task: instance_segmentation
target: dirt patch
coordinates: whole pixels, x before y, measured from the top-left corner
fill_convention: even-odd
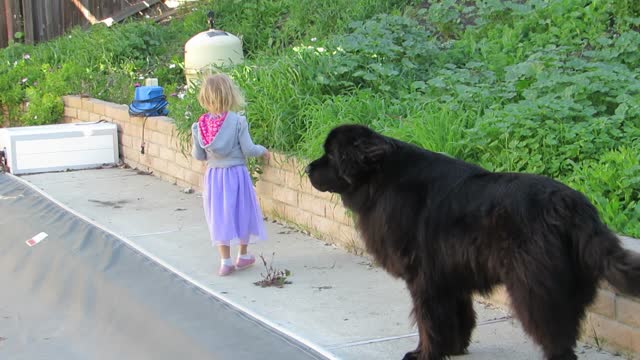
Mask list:
[[[128,200],[108,201],[104,201],[92,199],[90,199],[87,201],[95,203],[102,207],[110,207],[116,209],[121,208],[126,204],[130,202]]]

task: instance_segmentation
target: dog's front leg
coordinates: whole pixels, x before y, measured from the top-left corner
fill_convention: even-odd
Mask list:
[[[461,327],[473,327],[471,323],[462,325],[458,316],[458,303],[453,295],[440,293],[436,295],[427,286],[428,281],[421,281],[407,284],[413,300],[413,315],[419,331],[419,344],[417,349],[405,355],[404,360],[443,360],[450,356],[464,353],[469,343],[470,330]]]

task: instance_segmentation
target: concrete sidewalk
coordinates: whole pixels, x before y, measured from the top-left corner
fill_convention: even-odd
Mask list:
[[[354,255],[271,221],[267,223],[269,241],[249,248],[256,255],[264,254],[268,261],[274,253],[274,268],[291,270],[291,283],[283,288],[261,288],[254,285],[265,271],[261,264],[227,277],[216,276],[219,260],[215,249],[210,244],[199,194],[185,194],[182,189],[152,176],[141,175],[134,170],[116,169],[95,170],[29,175],[24,178],[60,202],[131,241],[205,286],[282,327],[321,346],[341,359],[399,359],[417,345],[417,335],[410,323],[410,299],[403,283],[388,276],[384,271],[371,265],[369,259]],[[456,359],[542,359],[540,352],[509,314],[490,306],[476,303],[479,325],[475,331],[469,355]],[[579,358],[593,360],[621,358],[585,345],[579,345]]]

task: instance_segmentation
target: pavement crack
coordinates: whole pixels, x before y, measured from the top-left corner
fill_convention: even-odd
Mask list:
[[[384,342],[396,340],[413,337],[417,337],[419,335],[416,331],[415,333],[413,333],[402,335],[387,337],[374,338],[366,340],[351,342],[340,344],[329,345],[324,348],[331,350],[365,345]],[[483,326],[503,322],[509,321],[513,318],[510,316],[506,316],[497,318],[480,322],[477,326]]]
[[[321,270],[326,269],[334,269],[336,265],[336,264],[335,260],[331,266],[313,266],[307,268],[309,269]],[[305,267],[307,267],[306,265]]]

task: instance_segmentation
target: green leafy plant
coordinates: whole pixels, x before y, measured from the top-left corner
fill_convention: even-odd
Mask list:
[[[357,21],[349,25],[349,33],[331,38],[326,48],[307,47],[306,50],[318,54],[323,61],[319,64],[318,73],[315,79],[323,86],[327,86],[330,93],[340,93],[343,89],[347,91],[360,88],[371,88],[384,92],[393,92],[405,87],[410,79],[423,77],[438,57],[438,46],[430,31],[414,20],[401,16],[379,15],[367,21]]]
[[[576,189],[586,194],[599,210],[600,214],[608,225],[627,234],[640,234],[640,223],[636,220],[640,218],[640,156],[640,147],[637,142],[631,147],[625,146],[605,153],[597,160],[586,162],[576,167],[574,171],[566,177],[566,182]]]

